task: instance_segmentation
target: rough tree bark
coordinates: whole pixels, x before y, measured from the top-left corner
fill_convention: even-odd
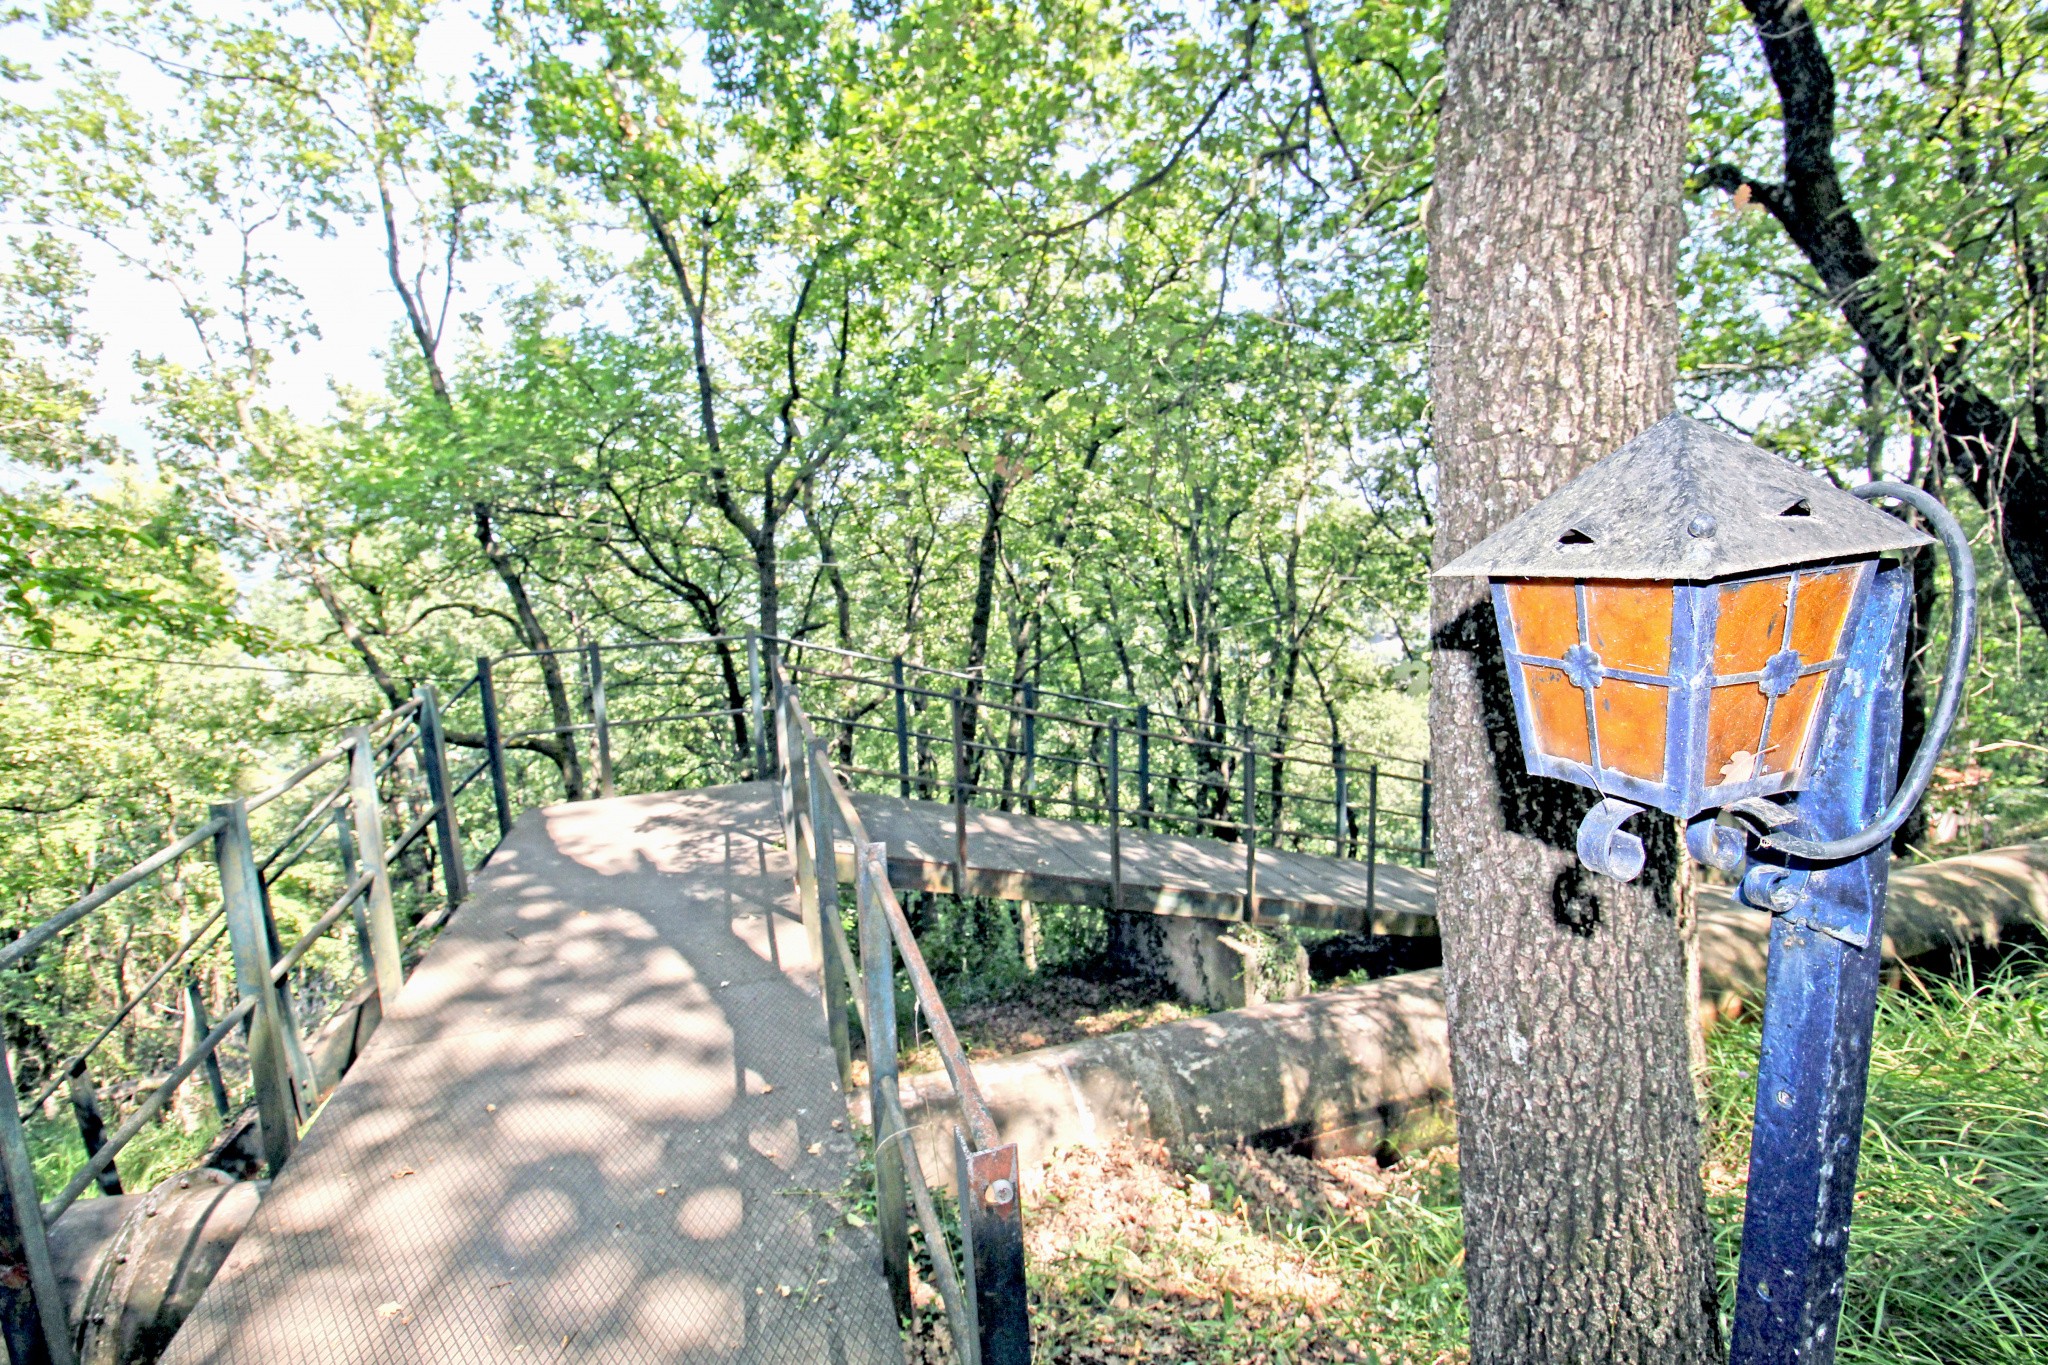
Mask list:
[[[1771,214],[1811,265],[1871,359],[1879,366],[1918,423],[1936,436],[1949,465],[1995,524],[2005,558],[2038,623],[2048,628],[2048,462],[2025,434],[2025,425],[2041,425],[2040,411],[2024,425],[1968,377],[1966,352],[1957,349],[1930,358],[1917,351],[1903,316],[1876,285],[1881,264],[1847,198],[1832,149],[1835,130],[1835,73],[1802,0],[1745,0],[1782,105],[1783,181],[1756,180],[1731,164],[1712,164],[1700,175],[1703,186],[1747,195]],[[1959,69],[1966,70],[1967,56],[1959,51]]]
[[[1487,1363],[1706,1362],[1721,1358],[1710,1230],[1704,1211],[1671,822],[1639,819],[1653,863],[1628,886],[1583,871],[1572,850],[1591,792],[1525,774],[1492,614],[1480,584],[1439,579],[1431,594],[1436,657],[1430,721],[1438,790],[1439,909],[1459,1127],[1473,1360]],[[1450,12],[1430,232],[1431,369],[1439,485],[1434,556],[1441,565],[1673,408],[1675,380],[1675,284],[1688,97],[1703,34],[1703,0],[1577,0],[1531,6],[1514,0],[1454,0]]]

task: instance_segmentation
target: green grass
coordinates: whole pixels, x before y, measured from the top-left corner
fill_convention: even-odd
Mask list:
[[[117,1157],[116,1164],[126,1193],[144,1193],[166,1178],[193,1169],[220,1129],[219,1119],[208,1109],[197,1129],[188,1133],[179,1121],[169,1117],[145,1126]],[[23,1116],[39,1192],[46,1201],[61,1190],[88,1158],[76,1125],[67,1117],[52,1120],[37,1114]],[[88,1186],[81,1198],[100,1197],[97,1184]],[[118,1125],[119,1118],[110,1116],[109,1131]]]
[[[1839,1349],[1844,1365],[2048,1364],[2048,972],[2007,969],[1984,981],[1909,980],[1904,989],[1884,993],[1873,1038],[1873,1060]],[[1712,1160],[1746,1168],[1758,1031],[1751,1025],[1719,1031],[1712,1039]],[[1725,1300],[1731,1291],[1743,1203],[1738,1191],[1711,1200],[1719,1235]]]

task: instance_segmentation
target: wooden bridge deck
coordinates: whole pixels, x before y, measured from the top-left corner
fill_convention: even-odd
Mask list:
[[[361,1058],[312,1125],[228,1262],[163,1359],[173,1365],[355,1365],[359,1362],[902,1362],[875,1239],[842,1217],[856,1154],[818,999],[819,982],[779,838],[773,786],[762,784],[591,802],[526,813],[417,970]]]
[[[1431,871],[1278,849],[1258,848],[1256,922],[1434,937],[1435,874]],[[1108,907],[1111,899],[1111,842],[1107,828],[1073,821],[970,808],[967,813],[968,850],[966,888],[973,895]],[[1121,906],[1127,910],[1231,920],[1245,917],[1246,852],[1241,843],[1127,830],[1121,832]],[[949,804],[858,794],[852,799],[871,838],[887,844],[891,883],[901,889],[954,891],[955,813]],[[841,841],[841,880],[852,881],[851,848]]]

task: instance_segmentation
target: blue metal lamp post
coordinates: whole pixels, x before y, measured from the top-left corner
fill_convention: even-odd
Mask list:
[[[1739,878],[1741,900],[1774,916],[1732,1358],[1736,1365],[1826,1364],[1834,1359],[1880,963],[1890,838],[1920,799],[1956,714],[1975,621],[1975,567],[1959,527],[1938,501],[1914,487],[1878,481],[1847,493],[1779,458],[1699,422],[1674,416],[1646,431],[1438,573],[1489,578],[1527,769],[1600,792],[1578,830],[1578,856],[1591,869],[1627,881],[1643,869],[1644,845],[1623,824],[1648,807],[1685,819],[1687,849],[1702,863]],[[1928,542],[1930,537],[1868,505],[1876,497],[1908,502],[1938,531],[1952,569],[1951,637],[1943,690],[1911,767],[1896,789],[1909,575],[1882,555]]]

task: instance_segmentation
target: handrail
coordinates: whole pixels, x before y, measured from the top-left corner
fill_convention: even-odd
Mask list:
[[[849,1064],[842,1024],[850,993],[867,1041],[870,1112],[875,1147],[878,1223],[884,1263],[899,1310],[909,1305],[907,1198],[931,1256],[935,1282],[960,1356],[983,1365],[1019,1365],[1030,1360],[1016,1148],[1002,1139],[909,920],[886,876],[883,846],[868,839],[864,820],[777,659],[769,657],[767,674],[774,690],[783,817],[807,921],[819,924],[824,954],[827,1021],[845,1075]],[[959,1182],[962,1269],[958,1274],[897,1093],[897,1038],[893,956],[899,956],[959,1104]],[[837,912],[837,822],[853,840],[861,955],[857,963],[847,948]]]
[[[1048,696],[1131,713],[1143,723],[1126,724],[982,696],[969,704],[975,709],[1056,722],[1105,733],[1114,726],[1129,734],[1242,755],[1246,746],[1237,740],[1212,738],[1149,724],[1160,720],[1181,721],[1183,725],[1243,734],[1243,727],[1212,721],[1201,721],[1168,712],[1155,711],[1144,705],[1108,701],[1049,690],[1041,691],[1022,684],[1003,684]],[[1427,759],[1361,750],[1300,734],[1286,737],[1332,752],[1329,758],[1295,751],[1264,748],[1253,750],[1263,760],[1330,768],[1337,766],[1339,750],[1349,757],[1424,766]],[[792,674],[805,674],[811,678],[895,690],[895,683],[858,674],[829,672],[793,661],[789,666]],[[901,690],[905,696],[938,703],[949,703],[955,693],[905,684]],[[1280,732],[1253,728],[1251,732],[1257,738],[1281,738]],[[1417,775],[1388,774],[1408,782],[1423,780]],[[923,672],[952,677],[967,676],[920,668]],[[984,741],[972,741],[980,748]]]
[[[1229,731],[1245,728],[1223,720],[1188,716],[1181,713],[1155,709],[1144,703],[1121,702],[1048,688],[1018,680],[937,667],[908,660],[900,660],[904,669],[966,683],[999,687],[1014,693],[1020,691],[1132,714],[1144,712],[1150,720],[1176,720],[1186,725]],[[799,638],[762,635],[765,642],[893,667],[901,657],[887,657]],[[1378,758],[1384,761],[1418,764],[1428,762],[1417,757],[1358,750],[1358,756]],[[1302,742],[1327,748],[1336,747],[1333,743],[1304,736],[1294,736]],[[1262,737],[1281,737],[1279,732],[1251,726],[1252,734]],[[838,675],[849,680],[894,686],[879,679],[862,678],[855,675]],[[977,707],[1001,706],[983,695],[971,703]],[[791,660],[790,669],[818,673],[808,666]],[[950,696],[943,692],[929,695]]]
[[[39,1207],[45,1227],[52,1224],[116,1158],[118,1154],[161,1110],[171,1095],[214,1051],[229,1034],[256,1010],[260,1001],[253,996],[228,1012],[198,1046],[172,1070],[169,1075],[81,1168],[59,1194]]]
[[[114,1159],[136,1130],[198,1066],[219,1067],[218,1046],[237,1022],[250,1026],[249,1075],[263,1118],[265,1157],[275,1169],[316,1101],[286,983],[353,908],[371,985],[386,993],[403,982],[406,949],[445,922],[464,893],[470,864],[455,816],[457,800],[488,776],[501,841],[516,809],[504,758],[511,747],[564,764],[564,747],[595,759],[596,791],[612,791],[610,737],[629,728],[712,724],[685,745],[634,746],[645,757],[696,772],[709,760],[760,778],[782,770],[786,825],[835,1008],[834,1047],[845,1058],[848,1005],[871,1041],[894,1030],[896,954],[958,1101],[964,1184],[1014,1201],[998,1130],[914,931],[854,802],[855,777],[894,779],[902,795],[951,796],[958,844],[954,889],[966,889],[965,803],[978,796],[1036,813],[1040,804],[1105,813],[1111,834],[1112,887],[1120,905],[1119,829],[1211,830],[1244,843],[1246,913],[1257,916],[1260,841],[1334,841],[1341,856],[1427,850],[1431,825],[1429,761],[1346,749],[1343,743],[1164,711],[800,640],[746,634],[693,636],[515,652],[479,659],[476,673],[439,704],[430,685],[351,732],[348,743],[319,752],[252,797],[216,806],[211,819],[0,948],[0,969],[22,963],[92,912],[212,839],[223,904],[159,966],[93,1042],[39,1086],[46,1099],[214,932],[234,944],[241,1004],[209,1029],[203,1002],[187,1008],[203,1046],[186,1045],[175,1074],[94,1151],[45,1209],[59,1212],[96,1178],[117,1189]],[[503,721],[538,719],[523,692],[516,717],[501,716],[497,687],[530,680],[492,677],[492,665],[565,654],[581,659],[582,698],[565,723],[518,731]],[[280,878],[317,848],[331,815],[343,871],[340,893],[286,950],[275,953],[269,894],[306,895],[303,877]],[[403,853],[434,833],[447,896],[401,937],[393,920],[392,883]],[[249,846],[249,817],[342,762],[349,779],[265,826],[290,830],[259,862]],[[17,1209],[38,1206],[23,1139],[0,1103],[0,1161]],[[483,724],[455,741],[484,751],[467,772],[449,767],[442,716],[474,691]],[[839,830],[853,840],[862,937],[857,958],[838,910]],[[891,992],[878,1013],[868,932],[879,933]],[[947,1312],[997,1312],[975,1292],[971,1265]],[[929,1237],[938,1227],[920,1174],[906,1193]],[[1383,805],[1380,786],[1398,781],[1420,788],[1419,807]],[[808,682],[843,715],[811,714],[796,694]],[[901,1103],[880,1102],[873,1112],[901,1136]],[[910,723],[950,709],[952,734]],[[963,1226],[1000,1213],[963,1203]],[[0,1059],[0,1089],[18,1103],[5,1059]],[[984,1355],[983,1365],[1022,1359],[1005,1348]],[[20,1231],[37,1244],[46,1229],[25,1218]],[[627,696],[655,715],[617,714]],[[607,676],[605,655],[637,656]],[[1381,821],[1394,821],[1402,842],[1381,839]],[[514,771],[521,785],[535,781],[531,765]],[[81,1124],[93,1091],[84,1074]],[[387,844],[384,822],[404,824]],[[1018,1229],[1013,1203],[1002,1226]]]
[[[261,793],[246,800],[246,808],[251,811],[259,809],[297,786],[307,778],[332,763],[345,757],[347,752],[346,746],[337,746],[308,761],[288,776]]]
[[[698,645],[728,643],[744,643],[748,635],[723,635],[663,638],[641,641],[617,642],[598,646],[605,650],[647,649],[668,646]],[[552,656],[574,655],[586,652],[589,645],[580,645],[509,651],[491,657],[494,665],[519,659]]]
[[[348,794],[349,782],[345,779],[329,790],[325,796],[315,801],[301,816],[299,820],[271,852],[258,862],[259,873],[269,873],[290,846],[310,829],[340,801]],[[318,837],[316,830],[313,837],[278,868],[276,876],[292,867]]]
[[[0,950],[0,970],[8,967],[35,952],[68,927],[220,832],[221,822],[216,818],[207,821],[187,835],[135,865],[130,870],[76,901],[66,909],[34,926]]]
[[[221,919],[225,908],[218,908],[181,943],[147,980],[120,1006],[90,1043],[53,1071],[54,1079],[28,1103],[30,1109],[40,1108],[107,1039],[172,969],[182,960],[197,941]]]
[[[29,1108],[42,1105],[69,1082],[88,1154],[52,1198],[40,1199],[10,1058],[0,1057],[0,1177],[15,1215],[7,1232],[22,1248],[34,1320],[52,1365],[74,1362],[50,1250],[51,1225],[90,1188],[120,1193],[117,1159],[197,1070],[207,1068],[223,1122],[233,1114],[221,1073],[221,1046],[235,1032],[247,1028],[248,1079],[258,1114],[264,1159],[274,1175],[320,1100],[287,983],[317,945],[354,909],[364,967],[377,994],[385,997],[404,980],[403,950],[393,920],[390,868],[437,824],[445,902],[419,918],[405,945],[442,924],[466,889],[467,861],[455,812],[455,800],[491,760],[453,783],[434,689],[424,684],[413,698],[350,730],[347,742],[322,750],[252,797],[215,803],[208,820],[0,947],[0,969],[22,964],[93,912],[210,842],[220,901],[78,1047],[45,1075]],[[124,1021],[222,937],[232,946],[238,1003],[211,1025],[195,980],[185,982],[187,1032],[175,1066],[131,1107],[115,1131],[105,1132],[88,1065]],[[331,822],[345,883],[338,897],[283,952],[272,952],[277,935],[269,900],[284,871],[305,859]],[[259,863],[252,843],[249,818],[339,762],[348,770],[344,782],[316,793]],[[383,831],[387,806],[395,802],[422,810],[387,847]],[[455,694],[487,689],[482,674]],[[410,751],[418,761],[399,767],[398,758]]]

